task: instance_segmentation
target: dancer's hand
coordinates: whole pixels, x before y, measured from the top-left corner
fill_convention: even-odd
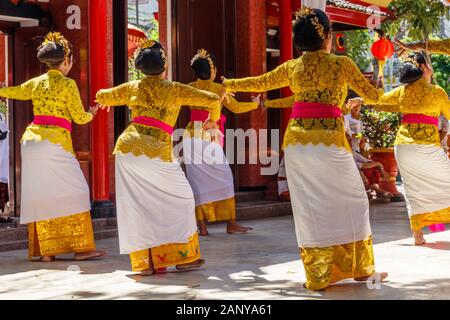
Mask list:
[[[349,110],[353,109],[355,107],[361,106],[364,100],[361,98],[352,98],[354,99],[349,99],[346,105],[346,108]]]
[[[105,106],[103,105],[97,104],[100,109],[101,110],[105,110],[105,108],[108,113],[110,112],[110,107],[109,106]]]
[[[92,107],[90,107],[88,112],[92,114],[93,116],[94,117],[95,117],[98,111],[99,107],[98,103],[96,106]]]
[[[222,104],[225,99],[228,104],[230,101],[230,96],[233,97],[235,96],[235,93],[233,92],[228,91],[224,85],[224,82],[228,79],[223,76],[221,77],[222,83],[222,88],[220,96],[221,96],[220,104]]]
[[[208,131],[206,130],[214,129],[218,129],[218,127],[217,123],[209,119],[207,120],[203,123],[203,130]]]
[[[261,94],[259,94],[255,97],[253,97],[251,98],[252,102],[257,102],[259,106],[260,104],[261,106]]]
[[[0,88],[7,87],[6,82],[0,82]]]

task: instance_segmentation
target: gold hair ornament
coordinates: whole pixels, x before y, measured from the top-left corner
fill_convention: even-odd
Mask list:
[[[208,52],[204,49],[200,49],[194,57],[193,57],[191,61],[191,65],[192,67],[195,62],[196,61],[200,59],[205,59],[208,61],[210,68],[211,71],[214,70],[214,64]]]
[[[42,41],[42,45],[46,45],[50,43],[60,44],[63,48],[65,58],[69,58],[68,57],[71,52],[71,48],[70,43],[60,32],[49,32],[45,37],[43,43]]]
[[[297,10],[295,14],[297,18],[300,18],[305,19],[309,17],[310,17],[310,21],[313,26],[321,39],[324,40],[326,39],[325,29],[323,25],[320,23],[315,11],[315,9],[305,6],[298,10]]]
[[[403,63],[410,63],[414,65],[416,67],[420,69],[420,65],[415,59],[408,57],[409,58],[405,58],[401,59],[403,60]]]

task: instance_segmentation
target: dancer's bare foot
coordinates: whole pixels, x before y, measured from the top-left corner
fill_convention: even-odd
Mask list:
[[[40,260],[42,262],[51,262],[55,260],[55,256],[44,256],[46,257],[41,257]]]
[[[155,274],[157,272],[152,268],[150,268],[146,270],[142,270],[140,273],[141,276],[151,276]]]
[[[203,259],[199,259],[191,263],[178,265],[176,267],[177,270],[181,271],[197,269],[201,267],[201,266],[205,264],[205,260]]]
[[[78,261],[90,260],[89,259],[104,257],[108,254],[104,251],[92,250],[92,251],[80,253],[75,253],[75,260]]]
[[[414,243],[415,246],[420,246],[426,244],[426,240],[425,239],[422,231],[420,230],[418,231],[413,231]]]
[[[241,233],[246,233],[251,230],[253,230],[253,228],[249,227],[244,227],[238,224],[237,222],[233,220],[228,222],[226,231],[228,234]]]
[[[199,230],[199,235],[202,236],[209,236],[209,233],[207,229],[206,223],[204,221],[200,221],[198,222]]]
[[[386,272],[381,272],[379,273],[377,272],[369,276],[364,277],[354,278],[355,281],[365,282],[370,281],[373,283],[379,282],[383,282],[388,276],[388,273]]]

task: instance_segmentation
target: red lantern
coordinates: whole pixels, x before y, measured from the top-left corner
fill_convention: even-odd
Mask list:
[[[382,37],[382,38],[373,43],[371,50],[371,51],[374,56],[379,62],[379,73],[378,75],[380,78],[383,77],[383,71],[386,60],[392,57],[395,51],[394,44],[388,39],[384,37]]]
[[[375,42],[374,42],[371,49],[372,53],[376,59],[380,60],[384,60],[388,59],[392,57],[395,51],[395,49],[393,43],[389,40],[385,38],[382,38]]]

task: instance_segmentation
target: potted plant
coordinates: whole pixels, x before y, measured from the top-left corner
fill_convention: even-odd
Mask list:
[[[387,191],[391,192],[395,196],[390,201],[402,201],[403,197],[397,189],[396,186],[396,178],[398,174],[398,167],[395,159],[394,150],[394,143],[400,123],[400,115],[396,113],[380,112],[364,107],[361,112],[361,119],[363,123],[363,130],[362,134],[366,139],[370,147],[370,159],[374,161],[381,162],[390,176],[388,180],[381,183],[380,187]]]

